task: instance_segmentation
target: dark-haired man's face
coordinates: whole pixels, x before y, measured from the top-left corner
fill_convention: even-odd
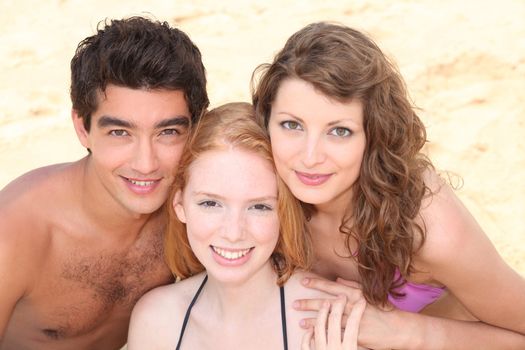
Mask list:
[[[105,94],[101,94],[98,108],[92,115],[90,132],[85,131],[79,118],[75,118],[75,126],[82,144],[92,152],[88,169],[94,174],[88,178],[100,187],[101,194],[108,197],[106,201],[109,210],[114,210],[115,206],[120,207],[126,213],[136,216],[143,214],[149,214],[160,208],[167,198],[174,177],[174,173],[186,141],[191,116],[183,91],[132,89],[108,84]]]

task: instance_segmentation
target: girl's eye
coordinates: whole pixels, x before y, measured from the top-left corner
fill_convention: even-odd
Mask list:
[[[219,207],[219,203],[215,202],[217,201],[209,200],[204,200],[206,201],[199,202],[198,205],[205,208],[210,208]]]
[[[116,130],[111,130],[109,133],[110,135],[115,136],[128,136],[129,134],[126,130],[118,129]]]
[[[265,211],[270,211],[274,209],[270,206],[265,204],[256,204],[251,207],[252,208],[256,210]]]
[[[281,126],[286,129],[293,130],[302,130],[302,129],[299,123],[295,121],[285,121],[281,123]]]
[[[347,137],[351,135],[352,133],[352,131],[350,129],[342,127],[336,127],[329,132],[330,135],[341,137]]]

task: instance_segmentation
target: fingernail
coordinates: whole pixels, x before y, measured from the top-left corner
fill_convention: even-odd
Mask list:
[[[308,285],[309,281],[309,278],[304,278],[302,281],[302,282],[304,285]]]
[[[303,326],[303,329],[306,325],[306,321],[303,319],[301,319],[299,323],[302,328]]]
[[[297,308],[296,309],[300,307],[300,305],[299,301],[294,301],[292,305],[293,305],[293,308]]]

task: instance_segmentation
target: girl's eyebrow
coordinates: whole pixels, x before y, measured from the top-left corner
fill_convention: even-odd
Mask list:
[[[203,195],[203,196],[215,198],[220,200],[224,200],[226,197],[211,192],[203,191],[193,191],[192,194],[195,195]],[[273,195],[269,195],[267,196],[263,196],[249,199],[249,202],[263,201],[272,200],[277,200],[277,196]]]

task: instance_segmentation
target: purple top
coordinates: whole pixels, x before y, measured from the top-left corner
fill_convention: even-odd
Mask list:
[[[389,294],[388,299],[395,307],[401,310],[416,313],[435,301],[443,294],[446,289],[445,287],[437,287],[421,284],[412,283],[407,281],[404,285],[396,290],[406,295],[403,297],[396,298]],[[396,279],[401,275],[396,270],[395,279]]]

